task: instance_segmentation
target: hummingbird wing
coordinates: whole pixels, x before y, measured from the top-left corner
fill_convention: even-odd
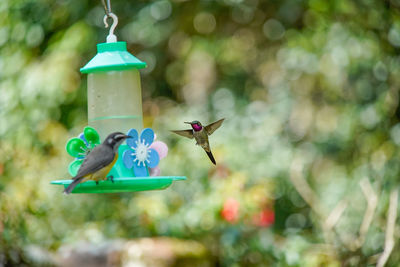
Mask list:
[[[205,127],[206,133],[207,131],[208,135],[210,135],[221,126],[225,118],[221,119],[206,126]]]
[[[192,139],[194,138],[193,134],[193,130],[189,129],[188,130],[184,130],[170,131],[172,132],[179,135]]]

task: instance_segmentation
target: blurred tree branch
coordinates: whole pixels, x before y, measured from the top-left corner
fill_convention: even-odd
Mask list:
[[[324,209],[321,207],[319,199],[317,195],[314,191],[309,185],[304,177],[303,172],[304,163],[302,162],[301,158],[295,158],[292,163],[290,171],[290,178],[296,189],[305,201],[318,216],[321,220],[322,227],[324,231],[325,238],[328,243],[332,243],[332,230],[336,224],[337,224],[346,208],[347,208],[347,199],[344,199],[338,203],[338,205],[327,215]]]
[[[394,231],[397,214],[398,198],[398,189],[396,188],[391,191],[390,195],[390,199],[388,213],[385,241],[384,250],[380,257],[379,258],[377,265],[377,267],[384,267],[393,249],[395,243],[394,240]]]
[[[324,211],[321,207],[319,203],[320,203],[316,194],[311,188],[308,184],[304,177],[302,172],[303,170],[303,161],[299,158],[295,158],[291,164],[290,173],[290,178],[293,184],[298,192],[305,201],[319,217],[324,218],[325,216]]]
[[[326,219],[324,223],[324,224],[327,229],[331,229],[337,224],[343,213],[347,207],[348,203],[347,199],[342,199],[338,204],[332,211]]]
[[[290,178],[296,189],[305,201],[312,209],[321,219],[323,221],[322,225],[325,231],[329,231],[336,225],[343,213],[347,207],[347,199],[344,199],[338,203],[338,205],[327,215],[324,209],[321,207],[319,199],[317,195],[314,191],[309,185],[305,179],[302,172],[303,170],[303,163],[301,159],[297,158],[293,162],[291,166]]]
[[[365,241],[367,232],[370,227],[378,202],[378,197],[373,189],[371,184],[367,178],[364,178],[358,183],[367,202],[367,207],[362,221],[360,226],[358,238],[346,238],[340,233],[336,231],[332,231],[337,224],[348,206],[348,199],[346,198],[340,201],[332,211],[328,215],[321,206],[318,196],[305,179],[303,173],[304,164],[301,158],[298,157],[293,160],[290,171],[290,178],[294,186],[305,201],[318,216],[321,220],[326,242],[329,243],[333,243],[333,233],[336,233],[345,247],[351,251],[355,251],[362,247]],[[394,228],[397,215],[397,208],[398,190],[393,190],[390,195],[390,200],[387,223],[387,227],[384,251],[380,257],[377,266],[383,267],[388,259],[394,247]]]
[[[378,198],[371,185],[368,179],[367,178],[363,178],[360,182],[359,184],[361,188],[365,198],[367,201],[367,206],[361,226],[360,227],[358,240],[357,238],[356,243],[356,248],[358,248],[362,246],[365,240],[366,235],[371,224],[375,211],[378,202]]]

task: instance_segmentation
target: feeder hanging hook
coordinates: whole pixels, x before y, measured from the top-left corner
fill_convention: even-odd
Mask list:
[[[109,35],[107,37],[107,43],[113,42],[117,42],[117,38],[114,34],[114,31],[118,23],[118,19],[116,15],[115,14],[110,12],[111,13],[106,14],[103,19],[104,25],[105,23],[105,28],[108,28],[109,26],[108,22],[107,21],[108,17],[111,17],[113,21],[112,25],[111,26],[109,31]]]
[[[114,31],[118,23],[118,19],[116,15],[111,11],[111,5],[110,0],[107,0],[107,4],[105,1],[106,0],[102,0],[103,5],[105,10],[106,15],[104,16],[103,21],[105,25],[105,29],[109,27],[107,20],[110,16],[112,18],[113,22],[111,26],[109,31],[109,35],[107,37],[107,43],[113,42],[117,42],[117,39],[115,35],[114,36]]]

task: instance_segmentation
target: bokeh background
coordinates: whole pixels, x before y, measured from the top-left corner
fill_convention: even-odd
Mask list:
[[[107,32],[102,21],[104,10],[100,0],[1,0],[0,5],[0,265],[37,266],[66,264],[77,259],[80,254],[107,256],[102,264],[132,266],[375,266],[384,248],[388,222],[389,194],[397,191],[399,176],[400,115],[399,104],[400,64],[400,1],[300,0],[265,1],[259,0],[221,0],[183,1],[179,0],[135,1],[112,0],[112,10],[120,17],[116,33],[119,39],[127,42],[129,51],[149,65],[142,72],[144,125],[155,130],[159,139],[169,144],[169,155],[161,163],[162,175],[187,175],[188,181],[174,183],[168,190],[136,193],[63,196],[60,187],[49,185],[50,180],[69,178],[67,167],[72,158],[63,150],[67,140],[79,134],[87,123],[86,78],[78,70],[96,54],[96,43],[104,42]],[[208,123],[225,116],[226,121],[210,140],[218,165],[214,167],[200,148],[191,140],[172,135],[168,130],[185,128],[183,121],[196,119]],[[396,242],[386,266],[396,266],[400,260],[399,246]],[[396,241],[399,236],[399,227],[394,226],[391,237]],[[397,211],[397,195],[393,194],[392,208]],[[110,246],[119,253],[110,253]]]

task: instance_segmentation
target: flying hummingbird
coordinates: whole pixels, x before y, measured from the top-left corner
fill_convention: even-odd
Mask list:
[[[220,127],[224,120],[224,118],[203,127],[202,125],[199,121],[195,120],[191,122],[185,122],[186,124],[190,124],[192,128],[192,129],[185,130],[171,131],[174,133],[191,139],[195,138],[196,142],[196,145],[200,145],[203,148],[214,165],[216,164],[216,162],[212,154],[209,143],[208,136],[210,135],[216,130]]]

